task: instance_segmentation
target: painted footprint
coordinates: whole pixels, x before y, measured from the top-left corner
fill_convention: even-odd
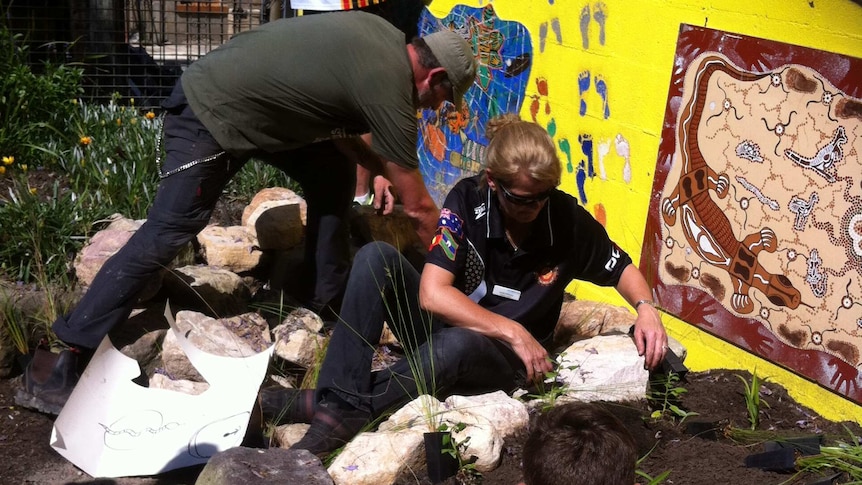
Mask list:
[[[593,16],[594,20],[599,24],[599,41],[600,45],[605,45],[605,28],[607,16],[607,7],[605,3],[601,2],[596,2],[593,7],[594,11]]]
[[[580,134],[578,138],[582,153],[585,155],[585,159],[587,171],[587,175],[592,179],[595,175],[593,157],[593,140],[591,134]]]
[[[556,41],[558,44],[562,44],[562,35],[559,18],[553,18],[550,23],[551,30],[555,33]]]
[[[548,22],[542,22],[539,27],[539,45],[540,53],[544,52],[545,48],[545,44],[547,36],[548,30]]]
[[[587,176],[586,171],[585,164],[582,160],[578,166],[576,177],[576,180],[580,202],[582,206],[586,206],[587,202],[587,198],[585,190],[585,184]]]
[[[571,149],[570,143],[567,138],[562,138],[558,143],[560,149],[566,156],[567,160],[566,169],[569,174],[573,173],[574,169],[572,162]]]
[[[603,115],[604,119],[608,119],[610,115],[610,111],[608,99],[608,89],[607,85],[602,76],[597,75],[595,78],[595,87],[597,92],[602,99],[603,107]]]
[[[580,29],[582,37],[582,44],[584,49],[589,49],[589,34],[590,14],[591,14],[589,5],[585,5],[582,9],[580,13],[579,19]]]
[[[590,86],[591,79],[589,71],[582,71],[578,76],[578,88],[580,101],[580,105],[579,112],[580,116],[585,116],[587,109],[587,104],[585,98],[585,93],[589,90]]]
[[[548,93],[549,93],[547,80],[544,78],[536,78],[535,80],[538,93],[539,94],[530,96],[531,100],[530,108],[530,112],[533,122],[538,123],[538,119],[537,118],[540,110],[542,99],[545,103],[544,110],[545,115],[549,115],[551,111],[550,105],[548,102]]]
[[[617,155],[618,155],[624,158],[625,162],[623,169],[623,178],[626,184],[631,183],[632,177],[632,172],[630,158],[630,147],[629,143],[621,134],[617,134],[614,141]]]
[[[606,170],[605,169],[604,162],[605,158],[610,152],[611,140],[605,140],[600,142],[599,142],[597,147],[598,163],[599,176],[601,180],[607,180]]]

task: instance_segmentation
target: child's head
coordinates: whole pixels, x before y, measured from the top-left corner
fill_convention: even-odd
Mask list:
[[[637,448],[634,439],[619,419],[602,407],[593,403],[570,403],[556,407],[539,417],[524,446],[523,457],[525,485],[558,485],[576,483],[583,485],[631,485],[635,483],[635,470],[637,458]]]

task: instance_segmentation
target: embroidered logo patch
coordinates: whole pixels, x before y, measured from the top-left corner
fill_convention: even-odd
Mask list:
[[[541,270],[537,273],[537,281],[540,285],[547,286],[551,285],[557,280],[559,272],[559,268],[557,267],[550,268],[546,267]]]
[[[434,246],[439,246],[449,260],[454,261],[456,256],[459,245],[453,235],[447,227],[439,227],[437,233],[432,241],[431,247],[428,249],[430,250],[434,248]]]
[[[447,228],[451,234],[459,239],[463,238],[463,226],[462,221],[459,216],[447,208],[443,208],[441,211],[438,223],[438,231],[443,228]]]

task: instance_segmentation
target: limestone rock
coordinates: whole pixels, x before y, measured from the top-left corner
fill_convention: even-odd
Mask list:
[[[644,399],[649,379],[648,371],[644,369],[644,358],[638,355],[634,342],[628,335],[600,335],[587,340],[576,342],[561,353],[557,360],[559,365],[558,376],[568,387],[567,396],[578,401],[623,401]]]
[[[290,204],[294,203],[298,204],[300,211],[301,222],[304,227],[307,221],[307,205],[305,200],[293,191],[289,189],[281,187],[264,188],[255,195],[249,204],[244,210],[241,220],[242,225],[249,225],[249,219],[254,212],[256,212],[258,207],[265,202],[280,201]]]
[[[588,338],[611,332],[626,333],[634,323],[637,316],[625,307],[614,306],[594,301],[580,300],[564,301],[554,335],[554,347],[563,348],[568,346],[578,338]]]
[[[371,206],[359,206],[354,208],[356,215],[352,223],[365,241],[381,241],[386,242],[404,252],[412,250],[419,250],[423,255],[430,241],[421,243],[411,221],[405,213],[402,206],[396,205],[394,211],[390,214],[385,216],[380,214]]]
[[[277,328],[289,328],[290,330],[305,329],[314,332],[319,332],[323,327],[324,323],[320,316],[307,308],[298,307],[288,313]]]
[[[149,388],[162,389],[192,395],[199,395],[209,389],[209,384],[205,382],[197,382],[189,380],[174,380],[163,374],[159,373],[155,373],[149,380]]]
[[[255,312],[224,319],[215,319],[199,313],[187,311],[180,311],[175,318],[177,326],[183,334],[188,333],[190,342],[200,349],[211,354],[229,357],[246,357],[261,352],[272,342],[266,321]],[[191,364],[176,339],[174,332],[168,332],[164,340],[162,349],[163,371],[171,380],[189,380],[203,383],[203,379]]]
[[[290,249],[298,245],[302,240],[307,219],[307,205],[304,200],[290,189],[279,187],[261,189],[243,211],[242,220],[242,225],[253,231],[257,237],[259,247],[267,251],[272,250],[281,251]]]
[[[263,449],[236,447],[214,455],[200,473],[194,485],[278,485],[291,484],[314,485],[332,485],[333,481],[317,457],[305,450],[292,450],[276,448]]]
[[[261,254],[256,236],[253,231],[244,226],[237,226],[223,227],[211,225],[207,227],[198,234],[198,240],[201,245],[207,264],[224,268],[234,272],[241,272],[250,270],[258,265]]]
[[[171,302],[177,308],[190,309],[203,312],[211,316],[232,315],[245,312],[251,296],[249,289],[243,282],[242,278],[225,268],[201,265],[178,268],[164,278],[163,284]]]
[[[362,433],[349,442],[327,470],[337,485],[372,485],[391,484],[406,469],[419,469],[425,466],[423,433],[412,429],[399,432]]]
[[[273,440],[275,445],[284,448],[288,448],[300,440],[306,433],[310,425],[302,423],[294,423],[277,426],[273,433]]]
[[[504,440],[526,427],[529,422],[529,413],[523,402],[512,398],[502,391],[497,391],[492,393],[470,396],[453,395],[445,400],[445,406],[449,409],[456,410],[469,414],[481,416],[496,429]]]
[[[315,332],[312,332],[304,328],[290,331],[288,327],[280,325],[273,330],[275,341],[275,346],[274,353],[281,358],[290,362],[306,367],[311,367],[320,353],[325,349],[326,343],[326,337]]]

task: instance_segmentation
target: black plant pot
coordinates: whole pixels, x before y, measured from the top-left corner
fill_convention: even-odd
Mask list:
[[[458,470],[458,459],[449,452],[453,447],[450,431],[445,432],[430,432],[424,433],[424,440],[428,475],[432,483],[436,484],[440,483],[456,474]],[[444,436],[448,437],[445,445],[444,442]]]
[[[796,451],[792,448],[782,448],[774,450],[747,456],[744,461],[746,467],[757,468],[768,471],[783,472],[792,472],[795,467]]]

